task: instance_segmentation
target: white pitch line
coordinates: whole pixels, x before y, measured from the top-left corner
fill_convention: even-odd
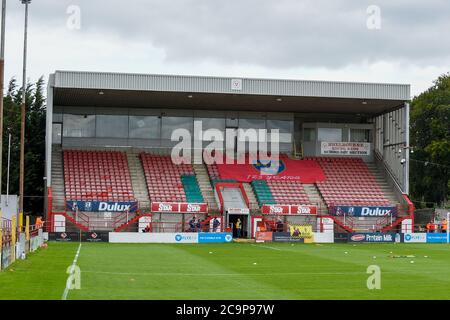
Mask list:
[[[66,286],[62,296],[61,300],[67,300],[67,298],[69,291],[70,290],[68,281],[72,274],[73,269],[76,265],[80,252],[81,247],[81,243],[80,243],[77,251],[72,264],[71,267],[71,271],[67,280],[66,281]]]
[[[225,277],[234,276],[238,277],[257,276],[267,276],[271,274],[266,273],[248,273],[244,274],[230,273],[218,273],[210,274],[188,273],[145,273],[121,272],[113,272],[93,271],[89,271],[84,270],[83,273],[101,274],[110,275],[136,276],[198,276],[205,277],[209,276],[213,277],[220,276],[227,276]],[[366,274],[366,272],[294,272],[286,273],[276,273],[280,276],[287,275],[345,275],[362,274]]]
[[[251,244],[252,246],[265,248],[274,250],[279,251],[287,251],[282,249],[269,246],[261,245]]]

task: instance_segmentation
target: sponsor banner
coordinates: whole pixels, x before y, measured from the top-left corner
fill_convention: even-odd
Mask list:
[[[313,235],[313,242],[316,243],[334,243],[334,237],[333,233],[330,232],[326,233],[314,232]]]
[[[427,234],[425,233],[405,233],[404,236],[404,242],[407,243],[426,243],[427,241]]]
[[[227,208],[226,211],[229,214],[249,214],[249,209],[247,208]]]
[[[347,243],[349,238],[347,233],[334,233],[334,242],[337,243]]]
[[[273,241],[276,242],[295,242],[304,243],[305,238],[294,237],[296,238],[291,237],[291,236],[290,232],[273,232]]]
[[[149,233],[127,232],[109,232],[109,242],[112,243],[198,243],[198,233]]]
[[[197,204],[189,203],[181,203],[180,206],[180,212],[183,213],[206,213],[208,212],[208,208],[206,203]]]
[[[109,232],[86,232],[82,233],[82,241],[87,242],[109,242]]]
[[[355,142],[321,142],[321,153],[322,155],[355,156],[370,156],[371,143]]]
[[[206,203],[201,203],[197,204],[191,203],[178,203],[158,202],[151,202],[151,211],[155,213],[208,213],[208,207]]]
[[[48,241],[69,242],[76,242],[80,241],[80,232],[49,232],[48,235]],[[81,241],[86,242],[109,242],[109,232],[101,231],[92,231],[90,232],[81,232]]]
[[[49,237],[49,241],[68,242],[76,241],[80,241],[80,233],[78,232],[50,232],[48,236]]]
[[[396,216],[397,212],[396,207],[386,206],[336,206],[332,208],[334,215],[339,216],[348,215],[346,216],[363,217],[381,217]]]
[[[326,179],[325,175],[319,164],[314,160],[295,160],[284,157],[277,160],[255,160],[250,163],[250,159],[244,159],[246,164],[229,164],[225,163],[217,165],[219,173],[222,179],[230,179],[239,182],[250,182],[254,180],[270,180],[289,181],[293,180],[298,181],[302,181],[302,183],[315,183]]]
[[[396,243],[402,242],[402,239],[401,234],[397,233],[353,233],[348,235],[348,241],[351,242],[363,242],[378,243],[382,243],[391,242],[389,243],[398,242]]]
[[[256,234],[256,241],[262,241],[264,242],[269,241],[269,242],[273,240],[273,232],[261,232],[257,231]]]
[[[447,233],[427,233],[426,236],[426,242],[429,243],[447,243]]]
[[[198,236],[198,243],[228,243],[232,241],[233,239],[232,233],[199,233]]]
[[[313,236],[312,226],[310,225],[297,225],[292,224],[294,225],[289,225],[290,236],[293,238],[298,238],[311,239]]]
[[[261,210],[263,214],[282,215],[286,215],[290,214],[290,206],[288,205],[263,205],[261,208]]]
[[[77,210],[84,212],[123,212],[127,211],[131,213],[137,211],[138,207],[138,202],[123,202],[101,201],[66,201],[66,208],[71,211],[75,212]]]
[[[302,205],[291,205],[291,215],[302,214],[317,214],[317,208],[316,206]]]
[[[317,214],[317,208],[316,206],[306,205],[264,205],[260,208],[263,214],[274,215],[290,215],[311,214]]]

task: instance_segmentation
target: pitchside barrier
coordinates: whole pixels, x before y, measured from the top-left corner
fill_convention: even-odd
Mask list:
[[[23,226],[23,219],[20,215],[18,225],[15,217],[11,220],[1,218],[0,229],[0,270],[6,269],[8,267],[17,259],[26,259],[28,254],[35,251],[43,245],[45,235],[41,225],[29,225],[29,218],[27,215],[25,226]]]
[[[337,243],[404,243],[450,243],[450,235],[447,233],[395,233],[393,232],[389,233],[385,233],[378,232],[374,233],[334,233],[334,242]]]
[[[201,232],[197,233],[193,232],[187,233],[147,233],[125,232],[111,232],[109,235],[109,242],[112,243],[173,243],[184,244],[188,243],[192,244],[197,243],[229,243],[233,241],[232,233],[221,232],[213,233],[205,233]]]

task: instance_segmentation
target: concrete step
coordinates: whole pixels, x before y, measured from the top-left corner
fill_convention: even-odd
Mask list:
[[[250,203],[250,209],[253,210],[258,210],[260,209],[256,196],[250,183],[244,183],[242,184],[247,195],[248,199]]]
[[[144,172],[141,162],[139,158],[139,154],[134,152],[127,152],[127,157],[130,174],[133,190],[134,195],[138,202],[141,208],[149,208],[150,203],[147,186],[146,184]]]
[[[200,190],[204,199],[208,204],[211,209],[216,210],[217,210],[219,206],[218,205],[215,198],[214,191],[209,180],[209,176],[205,166],[203,165],[205,164],[194,164],[193,167],[196,178],[200,188]]]

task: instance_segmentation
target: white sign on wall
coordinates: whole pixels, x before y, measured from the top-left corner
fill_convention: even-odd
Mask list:
[[[247,208],[227,208],[226,210],[228,214],[249,214],[249,209]]]
[[[66,232],[66,220],[65,216],[57,214],[55,214],[54,217],[54,231],[57,232]]]
[[[138,227],[138,231],[142,233],[145,228],[150,225],[152,221],[152,217],[150,216],[144,216],[139,218]]]
[[[340,156],[344,155],[353,156],[369,156],[370,154],[371,144],[362,142],[321,142],[321,155],[336,155]]]
[[[231,90],[241,91],[242,89],[242,79],[232,79],[231,82]]]

